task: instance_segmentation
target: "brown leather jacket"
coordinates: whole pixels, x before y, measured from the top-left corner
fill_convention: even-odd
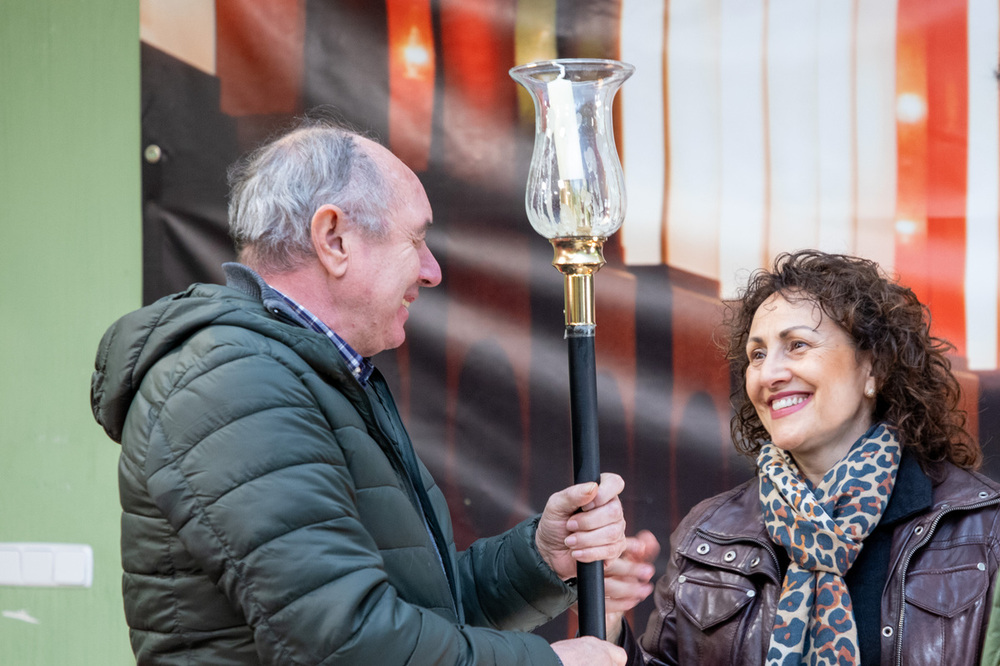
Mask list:
[[[630,634],[625,640],[632,664],[679,664],[703,666],[759,665],[764,663],[781,583],[778,557],[764,527],[755,480],[700,503],[687,515],[671,538],[671,552],[666,573],[657,583],[654,597],[656,608],[637,649]],[[1000,556],[1000,486],[982,475],[946,465],[934,487],[932,509],[900,524],[893,531],[889,573],[881,604],[881,666],[968,665],[978,664]]]

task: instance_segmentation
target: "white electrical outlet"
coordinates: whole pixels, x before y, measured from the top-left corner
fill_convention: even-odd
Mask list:
[[[0,543],[0,585],[14,586],[63,587],[88,587],[92,586],[93,568],[93,555],[91,546],[79,544],[40,543]]]

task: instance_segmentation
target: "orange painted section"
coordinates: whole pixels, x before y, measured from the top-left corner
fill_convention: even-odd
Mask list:
[[[896,264],[902,283],[909,285],[932,312],[934,334],[955,344],[957,353],[964,357],[966,346],[964,282],[965,259],[968,119],[967,6],[965,0],[901,0],[899,4],[897,43],[898,160]]]
[[[216,23],[217,41],[216,67],[221,89],[220,109],[233,117],[270,114],[297,113],[300,105],[305,25],[304,0],[270,0],[266,3],[249,0],[216,1]]]
[[[389,56],[389,148],[414,171],[425,171],[429,164],[434,107],[436,60],[431,7],[429,0],[386,0]]]

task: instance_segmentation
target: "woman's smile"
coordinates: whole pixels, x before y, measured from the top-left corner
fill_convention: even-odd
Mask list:
[[[771,399],[770,406],[773,418],[780,418],[789,414],[794,413],[798,409],[791,409],[804,405],[810,398],[809,394],[798,393],[788,396],[776,396]]]

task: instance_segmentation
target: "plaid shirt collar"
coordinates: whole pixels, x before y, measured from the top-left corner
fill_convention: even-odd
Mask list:
[[[272,291],[290,307],[302,324],[306,327],[323,334],[331,340],[349,366],[353,375],[362,386],[366,386],[374,370],[373,364],[367,359],[359,354],[345,341],[323,322],[306,309],[289,297],[278,290],[270,287]]]
[[[255,271],[241,264],[226,262],[223,266],[227,279],[227,284],[248,294],[260,298],[264,306],[274,315],[325,335],[334,345],[351,370],[352,374],[362,386],[366,386],[374,370],[373,364],[366,358],[357,353],[352,347],[317,317],[292,299],[266,283]]]

